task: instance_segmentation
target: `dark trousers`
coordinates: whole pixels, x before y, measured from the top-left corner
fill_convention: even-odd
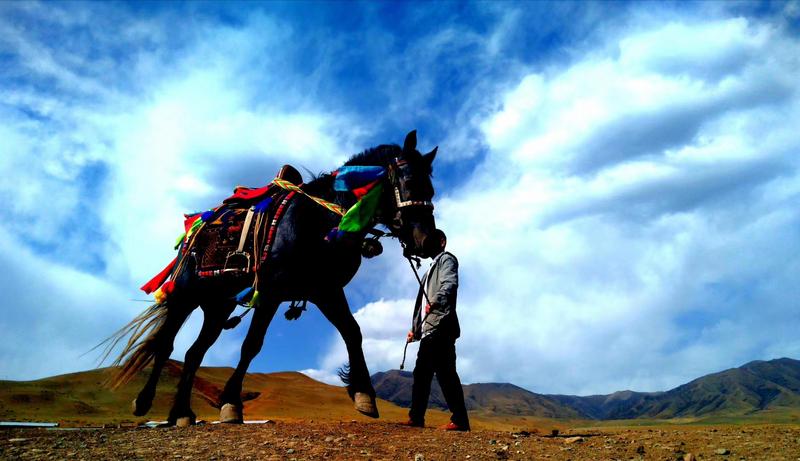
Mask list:
[[[411,421],[423,423],[430,394],[432,380],[435,373],[448,407],[452,413],[451,422],[465,428],[469,428],[469,421],[464,401],[463,389],[456,368],[455,338],[439,337],[434,334],[421,340],[416,363],[413,373],[412,401],[409,416]]]

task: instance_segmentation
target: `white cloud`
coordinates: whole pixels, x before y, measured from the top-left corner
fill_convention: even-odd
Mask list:
[[[345,37],[308,38],[307,31],[257,12],[240,16],[237,26],[219,24],[200,14],[189,28],[171,11],[135,18],[124,8],[23,4],[5,7],[0,18],[0,50],[17,64],[4,67],[0,76],[13,83],[0,94],[0,151],[3,258],[19,269],[2,286],[15,289],[5,305],[17,313],[34,313],[36,322],[13,316],[14,329],[0,348],[7,377],[85,366],[66,357],[82,348],[83,339],[127,322],[141,306],[106,302],[133,297],[130,293],[174,256],[170,244],[181,230],[181,213],[214,206],[235,184],[263,185],[285,161],[320,171],[334,167],[380,125],[416,126],[419,120],[437,119],[442,138],[436,181],[456,170],[460,188],[437,190],[437,221],[449,234],[451,248],[461,260],[459,368],[464,381],[511,381],[536,391],[580,393],[661,389],[746,360],[799,353],[797,303],[798,256],[796,203],[800,196],[796,128],[800,123],[797,76],[798,41],[767,19],[727,18],[713,7],[698,19],[679,12],[662,15],[638,10],[588,38],[558,57],[531,68],[517,42],[530,36],[523,9],[508,12],[488,7],[497,23],[487,36],[453,21],[394,54],[393,37],[367,30]],[[398,366],[416,285],[393,242],[383,257],[366,262],[347,292],[356,300],[368,363],[372,372]],[[358,102],[334,112],[325,102],[338,88],[331,75],[344,70],[357,42],[381,88],[358,94]],[[347,360],[338,335],[309,375],[334,383],[334,370]],[[19,344],[48,336],[56,329],[78,331],[59,338],[64,355],[45,356]],[[209,353],[210,361],[228,362],[238,355],[239,341],[224,336]],[[313,70],[292,68],[295,48],[285,45],[301,38],[314,57]],[[59,44],[45,39],[37,27],[55,29],[54,36],[75,36],[72,29],[87,30],[89,39]],[[178,339],[177,357],[192,339],[202,317],[196,313]],[[101,316],[103,323],[72,323],[85,317],[83,298],[91,299],[90,318]],[[586,15],[566,18],[588,24],[604,19],[604,9]],[[46,309],[21,286],[46,294]],[[786,17],[796,16],[796,2],[784,7]],[[410,346],[407,364],[412,367],[417,345]],[[541,27],[562,28],[557,21]]]
[[[369,369],[371,373],[388,369],[397,368],[402,360],[406,335],[410,328],[414,299],[405,299],[389,300],[381,299],[367,304],[355,312],[354,316],[360,327],[363,339],[362,346]],[[343,339],[338,335],[331,340],[330,350],[320,359],[321,369],[329,374],[349,361]],[[409,359],[413,364],[413,359],[417,346],[412,344],[409,348]]]
[[[11,15],[0,17],[0,29],[6,33],[0,47],[20,64],[6,71],[26,81],[3,92],[0,162],[4,179],[0,186],[0,198],[9,205],[0,215],[4,218],[4,237],[20,243],[20,249],[3,254],[27,271],[53,264],[70,268],[66,272],[47,270],[34,286],[49,287],[63,299],[58,318],[42,311],[32,322],[13,321],[16,335],[40,338],[40,331],[57,327],[62,317],[80,316],[83,302],[62,284],[73,276],[89,287],[95,307],[104,312],[131,297],[146,297],[132,292],[175,256],[171,244],[183,230],[182,213],[212,208],[238,185],[260,186],[270,181],[283,162],[323,170],[332,169],[357,150],[354,140],[364,134],[342,110],[333,114],[311,99],[300,78],[285,77],[276,56],[292,31],[259,14],[250,15],[247,22],[237,29],[200,21],[195,28],[184,28],[168,14],[142,19],[127,17],[122,10],[83,7],[73,13],[54,6],[53,14],[25,5],[10,12],[37,17],[45,13],[51,26],[66,29],[94,24],[91,44],[78,38],[63,45],[44,40],[38,28],[14,25]],[[13,344],[11,339],[2,343],[3,363],[3,373],[18,378],[76,369],[94,362],[65,360],[54,363],[45,354],[34,368],[28,362],[42,355]],[[137,304],[122,315],[105,315],[89,329],[63,335],[66,342],[83,344],[75,338],[91,335],[90,347],[131,319],[143,306]],[[207,361],[229,363],[238,358],[241,338],[223,336],[207,355]],[[196,311],[176,340],[175,357],[180,359],[195,337],[203,317]],[[35,300],[21,295],[10,300],[17,310],[37,314]],[[129,40],[130,53],[113,54],[120,40]],[[175,43],[167,44],[161,31],[173,29]],[[98,27],[110,17],[121,20],[112,28]],[[251,69],[253,60],[261,65]]]
[[[797,253],[788,252],[783,239],[790,239],[797,220],[783,202],[764,197],[797,182],[780,180],[785,176],[798,178],[797,163],[790,153],[800,147],[789,135],[799,114],[795,84],[779,78],[774,89],[762,85],[764,75],[788,75],[798,70],[793,56],[800,47],[777,30],[741,18],[700,23],[670,23],[644,33],[626,33],[619,41],[619,55],[591,56],[562,70],[528,76],[505,97],[505,107],[484,124],[493,167],[442,203],[443,227],[452,229],[453,246],[465,242],[470,251],[461,253],[463,279],[475,284],[462,284],[461,313],[464,335],[461,348],[476,366],[463,368],[466,380],[510,380],[540,391],[590,393],[623,389],[662,390],[697,376],[761,356],[764,342],[783,341],[785,355],[798,350],[784,324],[798,324],[786,302],[749,284],[770,281],[775,269],[797,271]],[[709,286],[744,292],[750,299],[727,300],[723,292],[708,297]],[[764,329],[752,329],[754,307],[771,311],[773,322],[758,322]],[[472,210],[492,209],[492,220]],[[500,184],[486,194],[488,183]],[[703,359],[690,351],[703,349]]]
[[[488,150],[486,160],[460,189],[437,195],[437,223],[448,232],[450,249],[460,258],[459,315],[464,336],[458,341],[459,369],[463,381],[510,381],[539,392],[604,393],[622,389],[664,390],[704,374],[758,359],[797,354],[800,344],[793,333],[799,326],[795,281],[800,274],[796,204],[800,187],[795,130],[800,114],[797,83],[788,77],[797,74],[800,43],[775,26],[741,18],[658,22],[650,20],[647,29],[614,31],[598,47],[564,67],[522,76],[518,85],[502,95],[503,106],[480,123]],[[357,312],[371,371],[397,367],[401,341],[389,342],[384,327],[395,322],[400,337],[411,307],[401,302],[392,309],[383,302],[366,306]],[[320,363],[327,370],[345,360],[343,346],[336,343]]]

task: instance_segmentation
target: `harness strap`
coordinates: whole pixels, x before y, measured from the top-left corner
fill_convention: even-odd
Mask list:
[[[255,211],[255,207],[250,207],[248,211],[244,222],[240,239],[237,251],[239,254],[243,251],[246,240]]]
[[[324,207],[330,211],[342,216],[346,213],[346,210],[342,207],[334,203],[324,200],[324,199],[307,194],[302,188],[288,181],[279,178],[275,178],[272,183],[283,189],[304,195],[315,202]]]
[[[277,226],[281,219],[289,202],[295,195],[296,191],[291,191],[284,197],[275,213],[275,214],[272,220],[264,247],[261,259],[262,263],[266,262],[268,258],[277,228]]]

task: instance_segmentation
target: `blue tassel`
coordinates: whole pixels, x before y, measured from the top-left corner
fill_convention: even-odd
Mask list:
[[[248,302],[252,296],[254,291],[253,287],[248,287],[243,290],[234,298],[238,305],[239,304],[244,304]]]
[[[254,208],[254,212],[257,213],[262,213],[270,206],[272,202],[272,197],[268,197],[262,201],[255,206]]]

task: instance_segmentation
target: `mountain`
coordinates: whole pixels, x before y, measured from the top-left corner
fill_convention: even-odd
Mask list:
[[[180,374],[182,363],[169,360],[161,377],[152,409],[146,417],[137,418],[130,415],[130,403],[145,383],[149,370],[142,371],[129,383],[114,392],[103,386],[110,373],[108,368],[62,375],[33,381],[0,381],[0,420],[33,421],[58,421],[64,425],[129,424],[140,423],[150,419],[165,420],[168,413]],[[302,374],[294,372],[275,373],[248,373],[244,382],[245,417],[252,420],[267,419],[307,419],[345,421],[358,420],[368,422],[372,420],[357,413],[343,388],[318,382]],[[211,421],[218,419],[218,399],[233,369],[228,367],[201,367],[197,373],[192,398],[192,407],[199,418]],[[378,405],[383,419],[400,421],[406,418],[406,411],[389,402],[379,400]],[[433,421],[446,422],[446,414],[434,412]]]
[[[702,377],[664,393],[646,397],[626,412],[620,412],[619,418],[641,417],[663,418],[704,416],[721,414],[745,415],[767,410],[786,408],[800,408],[800,361],[784,358],[768,361],[754,361],[737,368],[727,370]]]
[[[663,419],[672,418],[704,418],[712,416],[745,416],[785,410],[800,410],[800,361],[784,358],[768,361],[754,361],[740,367],[705,376],[665,392],[646,393],[630,391],[621,391],[606,395],[582,396],[536,394],[511,384],[469,384],[464,386],[465,401],[469,410],[488,415],[529,416],[572,419],[577,418],[604,420],[647,418]],[[378,396],[404,407],[410,406],[413,377],[411,373],[394,370],[373,375],[373,382]],[[447,408],[438,385],[434,382],[429,405],[443,409]]]
[[[469,411],[476,412],[486,416],[535,416],[548,418],[571,419],[582,417],[580,413],[574,409],[560,404],[552,399],[526,390],[513,384],[501,383],[481,383],[464,385],[465,405]],[[387,372],[380,372],[373,375],[372,380],[378,397],[392,402],[402,407],[409,407],[411,402],[411,389],[413,382],[413,374],[409,372],[392,370]],[[437,380],[434,377],[429,402],[429,407],[447,409],[446,403]]]
[[[627,419],[659,419],[760,418],[768,422],[779,417],[796,422],[800,411],[800,361],[785,358],[776,360],[751,362],[740,367],[705,376],[665,392],[649,393],[622,391],[607,395],[579,396],[537,394],[511,384],[497,383],[468,384],[464,386],[465,402],[478,425],[488,428],[528,426],[537,418],[610,420]],[[31,381],[0,381],[0,420],[57,421],[67,425],[122,423],[134,424],[151,419],[165,419],[180,373],[181,363],[169,360],[162,376],[153,408],[147,418],[130,417],[130,403],[147,379],[147,369],[116,392],[102,386],[111,370],[99,369]],[[348,421],[353,420],[372,421],[356,413],[343,388],[321,383],[297,372],[249,373],[244,382],[245,415],[249,419],[303,419]],[[413,374],[394,370],[373,375],[372,379],[378,395],[382,421],[404,421],[410,401]],[[220,393],[233,370],[227,367],[201,367],[197,373],[191,405],[200,419],[217,420],[218,411],[216,407]],[[439,386],[434,381],[430,404],[429,423],[438,424],[447,420],[448,415],[438,410],[447,408]]]

